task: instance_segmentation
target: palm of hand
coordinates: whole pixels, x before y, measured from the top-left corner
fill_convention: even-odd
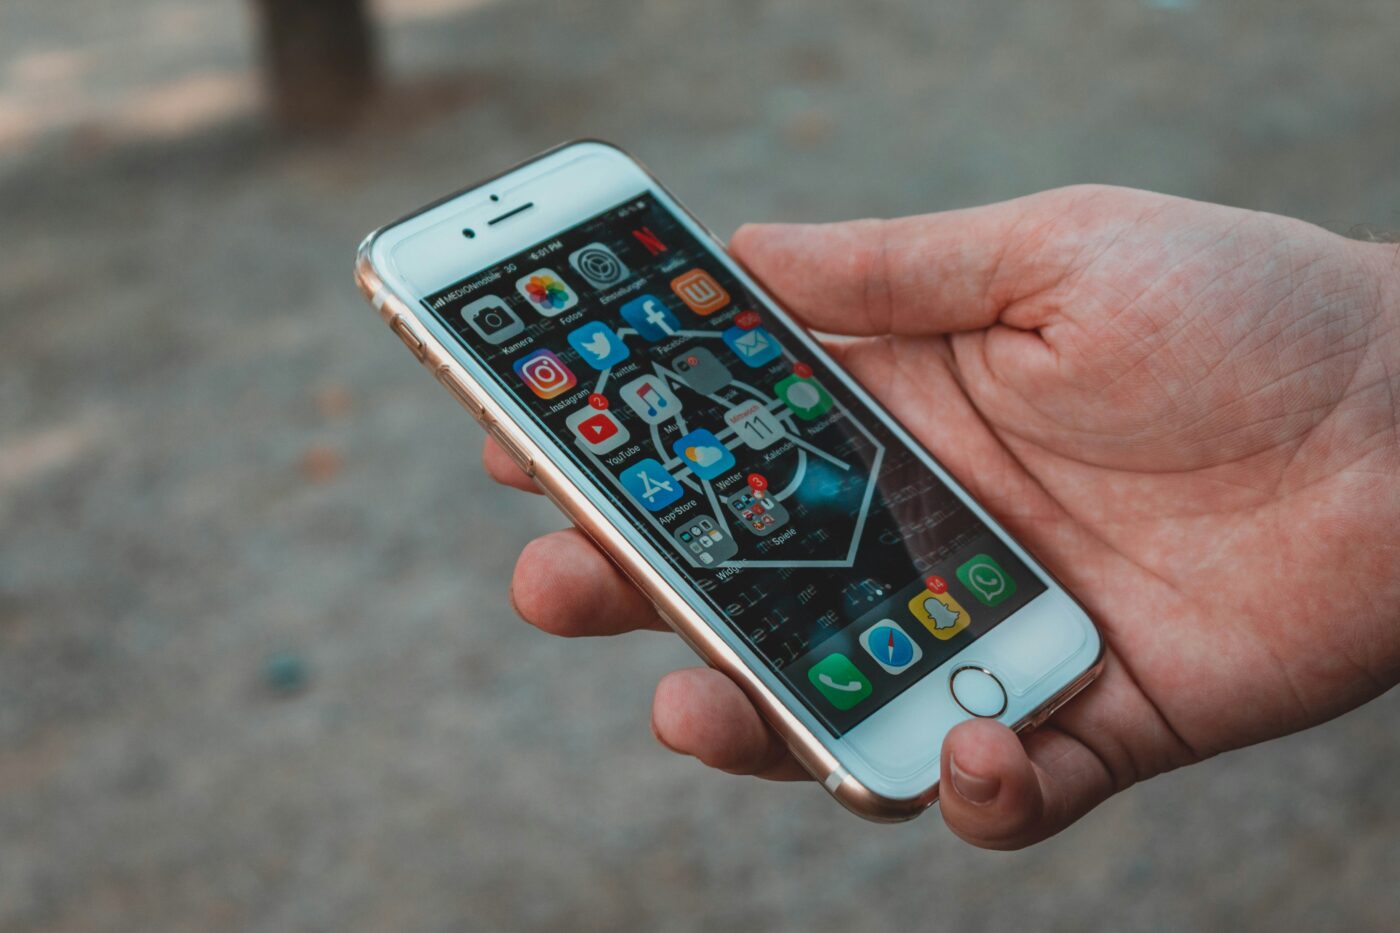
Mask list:
[[[1107,639],[1106,666],[1099,681],[1021,743],[1002,725],[974,719],[951,730],[942,747],[942,816],[956,833],[982,846],[1022,846],[1057,832],[1115,791],[1164,770],[1325,720],[1383,691],[1400,677],[1400,309],[1393,250],[1348,242],[1302,222],[1119,189],[1076,187],[977,209],[880,222],[743,228],[730,246],[783,303],[816,330],[862,338],[831,346],[853,373],[1088,606]],[[512,593],[526,619],[559,634],[608,634],[661,625],[650,606],[580,534],[565,531],[531,543],[517,564]],[[725,770],[782,778],[802,773],[736,686],[714,670],[673,673],[657,688],[652,729],[665,744]],[[506,453],[487,443],[486,465],[501,482],[532,489]]]
[[[1071,190],[1047,195],[1035,218],[1020,222],[984,281],[978,328],[920,338],[878,337],[841,347],[845,362],[937,456],[1081,597],[1106,633],[1110,661],[1100,685],[1055,720],[1056,729],[1089,749],[1115,787],[1210,754],[1302,728],[1375,696],[1394,680],[1400,644],[1395,628],[1396,431],[1384,367],[1375,356],[1367,314],[1375,305],[1374,284],[1317,229],[1278,218],[1128,192]],[[898,286],[874,290],[866,312],[896,332],[903,329]],[[865,254],[884,267],[902,262],[887,249]],[[1342,638],[1329,623],[1349,620]]]

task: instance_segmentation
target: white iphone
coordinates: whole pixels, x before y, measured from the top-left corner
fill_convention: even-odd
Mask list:
[[[615,146],[585,140],[556,148],[488,181],[435,203],[372,234],[361,247],[356,272],[362,290],[405,344],[654,603],[658,612],[703,658],[738,682],[811,775],[846,807],[870,820],[914,817],[937,798],[940,744],[953,725],[970,717],[993,717],[1017,729],[1038,724],[1097,675],[1102,663],[1102,640],[1083,609],[725,250],[642,166]]]

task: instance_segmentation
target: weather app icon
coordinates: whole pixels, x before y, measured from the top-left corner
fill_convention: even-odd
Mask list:
[[[676,456],[700,478],[706,480],[712,480],[734,468],[736,461],[729,449],[710,431],[703,429],[696,429],[676,440],[672,446]]]

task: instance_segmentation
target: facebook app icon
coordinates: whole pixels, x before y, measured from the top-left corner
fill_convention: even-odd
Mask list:
[[[654,459],[647,458],[625,469],[620,475],[620,480],[629,495],[651,512],[659,511],[681,498],[683,490],[679,481],[669,473],[661,463]]]
[[[623,318],[646,340],[653,343],[662,341],[676,335],[681,326],[679,320],[660,299],[650,294],[644,294],[621,306],[620,312]]]

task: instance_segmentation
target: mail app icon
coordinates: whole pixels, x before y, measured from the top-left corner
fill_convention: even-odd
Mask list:
[[[762,367],[781,356],[781,350],[776,340],[762,326],[746,330],[736,326],[724,331],[723,340],[741,361],[751,367]]]

